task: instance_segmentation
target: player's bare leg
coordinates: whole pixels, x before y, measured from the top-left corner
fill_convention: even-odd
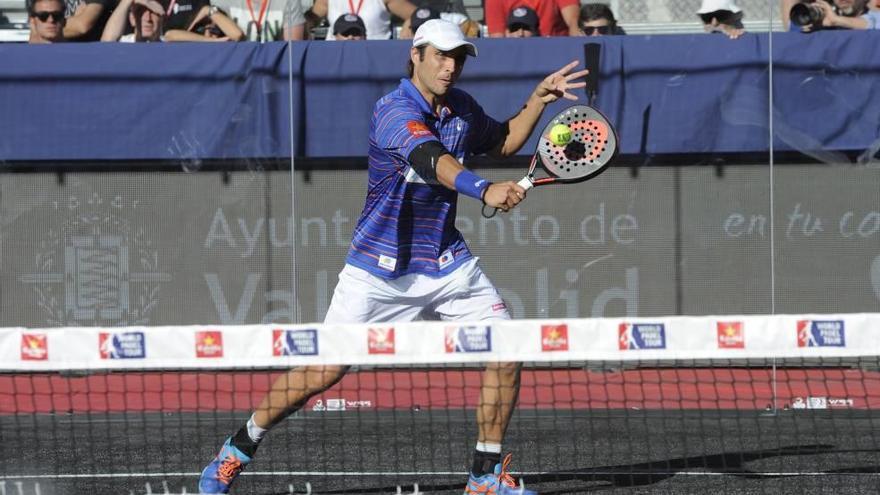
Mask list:
[[[252,418],[256,426],[263,429],[269,429],[290,414],[304,406],[309,399],[336,384],[344,375],[349,368],[342,366],[307,366],[293,369],[277,378],[255,411]]]
[[[269,429],[293,412],[305,405],[309,399],[334,385],[343,377],[348,368],[343,366],[312,366],[293,369],[277,378],[257,409],[246,424],[234,435],[228,438],[215,458],[202,472],[199,483],[200,493],[228,493],[231,485],[252,459],[262,438]]]
[[[501,444],[518,397],[521,363],[489,363],[483,373],[480,401],[477,411],[478,437],[479,442],[494,444]]]
[[[510,461],[510,454],[501,462],[501,445],[517,400],[519,391],[521,363],[490,363],[483,373],[480,400],[477,411],[478,433],[478,441],[470,476],[465,491],[465,495],[482,494],[506,495],[515,493],[529,495],[535,495],[535,492],[516,486],[515,480],[506,472]]]

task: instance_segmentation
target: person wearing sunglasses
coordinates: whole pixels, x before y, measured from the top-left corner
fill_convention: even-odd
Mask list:
[[[604,4],[596,3],[590,3],[582,6],[579,15],[579,24],[581,32],[587,36],[618,35],[626,34],[624,30],[618,26],[614,14],[610,7]]]
[[[65,21],[65,3],[61,0],[36,0],[32,2],[28,2],[28,7],[30,34],[28,42],[34,44],[64,42],[63,32]]]
[[[540,36],[539,31],[539,21],[537,13],[531,8],[524,6],[513,8],[508,17],[505,33],[505,37],[514,38],[529,37]]]
[[[736,39],[746,32],[742,23],[743,14],[742,10],[731,0],[703,0],[700,9],[696,12],[703,24],[704,31],[711,33],[719,33],[727,35],[731,39]]]

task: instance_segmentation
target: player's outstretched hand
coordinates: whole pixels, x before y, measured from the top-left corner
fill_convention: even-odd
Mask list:
[[[584,82],[571,82],[583,77],[589,73],[588,69],[570,73],[580,62],[575,60],[565,66],[559,70],[551,74],[541,81],[535,90],[535,95],[545,103],[551,103],[561,98],[565,98],[573,101],[578,99],[577,96],[569,92],[570,89],[583,88],[587,84]]]
[[[489,206],[500,209],[506,212],[521,202],[526,197],[526,191],[516,183],[511,181],[506,182],[492,183],[486,190],[483,197],[484,203]]]

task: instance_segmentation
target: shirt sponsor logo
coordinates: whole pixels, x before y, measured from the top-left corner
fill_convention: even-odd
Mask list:
[[[442,254],[438,260],[439,267],[440,269],[444,268],[454,262],[454,257],[450,251],[447,251]]]
[[[394,271],[396,264],[396,258],[391,257],[383,255],[379,255],[378,265],[381,267],[386,269],[390,271]]]
[[[445,340],[446,353],[458,353],[491,352],[491,326],[462,326],[460,327],[446,327]]]
[[[419,137],[431,135],[431,131],[424,122],[416,121],[408,121],[406,126],[411,136],[415,137]]]
[[[626,350],[657,349],[666,349],[665,332],[665,324],[640,324],[620,323],[618,331],[619,350]]]
[[[21,345],[20,356],[21,360],[30,361],[44,361],[48,359],[48,343],[46,334],[26,333],[21,333]]]
[[[318,342],[316,329],[295,330],[273,329],[273,356],[318,355]]]
[[[222,331],[198,331],[196,334],[196,354],[197,358],[223,358],[223,352]]]
[[[388,327],[386,328],[368,328],[368,354],[395,354],[395,331],[393,327]]]
[[[845,347],[845,329],[843,320],[799,320],[797,323],[797,339],[798,347]]]
[[[741,321],[727,322],[722,322],[716,322],[717,332],[717,339],[718,347],[722,349],[728,348],[741,349],[745,348],[743,324]]]
[[[568,339],[568,329],[566,324],[561,324],[557,325],[541,325],[541,338],[542,352],[565,351],[569,350]]]
[[[101,359],[140,359],[145,358],[146,354],[144,332],[101,332],[99,335],[99,354]]]

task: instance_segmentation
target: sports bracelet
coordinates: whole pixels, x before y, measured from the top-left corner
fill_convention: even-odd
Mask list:
[[[455,183],[455,188],[460,193],[478,200],[483,201],[483,195],[485,191],[491,184],[489,181],[479,176],[468,170],[463,170],[456,176]]]

